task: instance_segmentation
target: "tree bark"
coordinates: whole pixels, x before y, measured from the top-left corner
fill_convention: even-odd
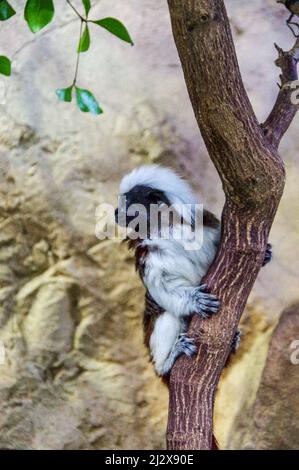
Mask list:
[[[170,380],[169,415],[167,433],[167,449],[183,450],[211,449],[212,439],[214,397],[220,376],[228,356],[232,340],[249,295],[263,262],[269,233],[283,192],[285,178],[284,165],[277,151],[278,145],[298,109],[290,103],[290,92],[281,87],[277,102],[265,124],[261,126],[255,116],[244,87],[239,69],[225,6],[223,0],[168,0],[174,37],[181,61],[190,98],[199,127],[211,159],[221,179],[226,198],[222,219],[222,237],[219,252],[204,281],[220,299],[222,304],[221,313],[204,322],[197,316],[193,317],[189,333],[195,340],[198,347],[198,355],[193,361],[183,356],[175,363]],[[278,65],[282,67],[282,85],[296,78],[298,43],[290,53],[281,51]]]

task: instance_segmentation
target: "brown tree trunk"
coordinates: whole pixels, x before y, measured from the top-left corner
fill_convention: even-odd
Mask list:
[[[220,250],[205,280],[214,293],[218,295],[222,303],[221,313],[204,322],[194,315],[189,334],[196,340],[199,350],[196,360],[191,361],[183,356],[177,362],[171,374],[167,448],[179,450],[211,449],[213,420],[214,397],[221,373],[229,353],[231,343],[249,295],[263,262],[269,233],[283,192],[285,177],[283,163],[277,152],[278,144],[291,122],[297,109],[290,101],[290,90],[285,85],[297,78],[298,44],[289,52],[279,51],[278,65],[283,69],[282,84],[277,101],[266,123],[262,127],[257,121],[242,82],[224,2],[220,0],[168,0],[174,36],[181,61],[188,90],[198,124],[210,156],[222,181],[226,199],[222,220],[223,226]]]

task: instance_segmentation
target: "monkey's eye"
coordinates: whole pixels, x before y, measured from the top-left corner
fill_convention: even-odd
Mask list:
[[[158,191],[152,191],[149,196],[150,203],[153,204],[157,204],[159,205],[165,202],[163,199],[163,195],[162,192]]]
[[[158,197],[158,196],[155,195],[151,195],[150,200],[151,204],[159,204],[161,202]]]

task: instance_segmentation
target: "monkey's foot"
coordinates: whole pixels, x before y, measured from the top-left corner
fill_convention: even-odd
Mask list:
[[[264,267],[265,266],[269,263],[270,263],[273,257],[272,245],[271,244],[267,244],[267,247],[263,264],[262,266]]]
[[[205,284],[194,290],[192,295],[195,307],[195,312],[199,315],[204,319],[208,318],[212,315],[217,313],[219,310],[221,305],[219,300],[217,296],[213,295],[207,291],[207,285]]]
[[[187,355],[188,357],[192,357],[197,351],[197,349],[192,338],[188,338],[185,334],[180,334],[173,347],[170,353],[163,366],[161,371],[157,371],[158,375],[167,376],[170,372],[177,358],[183,354]]]
[[[178,354],[179,355],[184,354],[188,356],[188,357],[192,357],[197,351],[197,349],[194,342],[194,339],[190,338],[185,334],[180,334],[176,343],[175,344],[174,349]]]
[[[241,339],[241,334],[240,330],[237,330],[234,336],[231,346],[231,353],[234,354],[236,353],[238,348],[239,348]]]

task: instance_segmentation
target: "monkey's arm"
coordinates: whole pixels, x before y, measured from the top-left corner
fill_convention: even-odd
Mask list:
[[[156,303],[163,308],[163,310],[167,311],[178,317],[182,317],[192,315],[196,313],[206,319],[211,315],[218,312],[220,305],[218,298],[210,293],[206,292],[206,286],[192,287],[184,285],[184,280],[180,277],[162,270],[154,270],[145,270],[145,274],[143,280],[150,294]]]

